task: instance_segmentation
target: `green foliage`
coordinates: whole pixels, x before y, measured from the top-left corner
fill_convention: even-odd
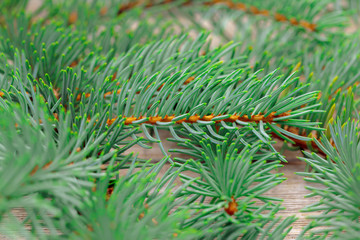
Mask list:
[[[319,183],[323,186],[319,187],[308,187],[312,192],[308,197],[320,196],[322,200],[305,208],[304,211],[315,211],[320,210],[321,214],[312,217],[316,220],[305,231],[321,226],[328,226],[328,228],[320,229],[315,229],[312,233],[324,233],[324,237],[330,236],[335,239],[355,239],[359,231],[359,219],[360,215],[359,204],[360,191],[359,186],[360,177],[359,148],[359,135],[358,122],[348,120],[342,125],[339,119],[335,123],[329,126],[333,142],[332,145],[323,134],[322,138],[322,142],[317,142],[318,146],[326,153],[327,158],[325,159],[313,153],[312,154],[305,152],[306,158],[302,158],[313,168],[314,172],[310,173],[299,173],[304,176],[307,181]]]
[[[187,187],[183,190],[182,195],[191,197],[186,203],[192,208],[202,211],[189,219],[186,224],[198,228],[207,233],[202,239],[236,239],[240,235],[244,239],[283,239],[291,228],[287,228],[295,221],[295,217],[289,217],[282,221],[280,217],[274,217],[281,206],[273,202],[281,199],[261,195],[286,179],[280,174],[274,174],[269,172],[282,166],[276,159],[275,153],[268,151],[261,153],[264,143],[255,137],[251,138],[253,128],[249,127],[238,129],[227,130],[223,129],[218,132],[226,139],[220,144],[216,144],[212,141],[189,133],[187,141],[183,139],[180,145],[187,148],[181,152],[197,158],[185,161],[185,159],[175,158],[176,165],[182,168],[184,173],[180,175],[182,181]],[[231,212],[230,204],[234,204],[233,199],[241,199],[235,203],[237,211]],[[195,180],[185,172],[196,173],[199,177]],[[178,131],[178,135],[186,135],[185,129]],[[262,205],[256,204],[256,199],[264,203]],[[266,160],[275,159],[272,161]]]
[[[107,194],[111,174],[107,175],[98,182],[96,186],[96,191],[90,193],[89,197],[79,211],[80,215],[71,224],[75,231],[63,239],[98,239],[100,238],[111,239],[195,239],[200,236],[199,232],[193,228],[183,228],[183,223],[190,214],[189,209],[185,208],[173,211],[180,201],[175,199],[176,193],[170,193],[170,189],[160,193],[156,191],[159,187],[166,179],[159,180],[154,177],[159,173],[159,169],[156,173],[156,164],[149,169],[143,168],[139,171],[135,173],[128,172],[127,175],[115,181],[111,196]],[[177,176],[176,171],[169,173],[168,177],[173,178]],[[158,165],[162,165],[167,161],[161,161]],[[132,170],[136,167],[132,164]]]
[[[51,235],[58,235],[57,231],[63,229],[69,220],[77,214],[76,210],[82,203],[83,196],[92,186],[91,180],[104,175],[98,171],[99,167],[110,156],[104,156],[97,158],[86,157],[98,144],[102,139],[89,143],[88,147],[81,151],[76,150],[79,144],[89,129],[85,128],[78,132],[77,137],[68,141],[65,131],[59,131],[58,142],[54,138],[54,129],[48,116],[41,110],[43,106],[37,105],[38,118],[43,121],[42,127],[33,119],[26,118],[25,114],[17,107],[10,106],[6,109],[2,108],[0,113],[1,119],[1,169],[1,219],[3,223],[1,227],[2,231],[8,232],[7,228],[12,230],[13,237],[25,236],[29,238],[33,235],[45,239],[45,227]],[[28,213],[24,223],[30,224],[32,231],[27,231],[21,223],[17,222],[10,210],[15,208],[20,208]],[[65,126],[61,123],[59,130]],[[66,121],[70,120],[68,115]]]
[[[175,0],[171,1],[73,0],[44,0],[38,9],[29,10],[28,0],[0,1],[0,137],[0,235],[13,239],[193,239],[285,239],[296,217],[281,218],[281,199],[271,197],[266,193],[285,180],[280,170],[287,159],[274,146],[276,138],[284,142],[283,149],[304,149],[304,160],[313,171],[301,173],[308,181],[323,184],[321,188],[309,187],[312,196],[320,196],[321,200],[303,210],[310,212],[321,210],[321,214],[312,216],[313,220],[300,234],[299,239],[310,238],[356,239],[360,231],[358,195],[359,166],[358,123],[359,95],[359,56],[358,33],[343,32],[345,27],[357,23],[356,1],[349,0],[343,5],[336,0],[198,1]],[[158,162],[140,158],[130,150],[135,146],[148,149],[158,145],[164,158]],[[25,212],[25,219],[17,219],[15,211]],[[166,140],[178,144],[169,150],[165,145]],[[164,130],[172,136],[167,139],[161,137]]]

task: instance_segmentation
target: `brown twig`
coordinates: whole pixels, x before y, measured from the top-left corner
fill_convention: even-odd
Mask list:
[[[225,119],[214,121],[218,123],[222,121],[225,122],[236,122],[237,119],[243,122],[255,122],[257,123],[261,121],[270,123],[274,122],[274,118],[281,117],[290,115],[290,112],[283,113],[276,116],[276,112],[272,112],[266,117],[262,114],[252,115],[250,118],[246,115],[241,116],[236,114],[232,115]],[[140,117],[123,117],[125,120],[125,125],[131,125],[135,121],[141,120],[147,118],[148,120],[142,123],[152,124],[156,124],[158,122],[171,122],[177,116],[173,115],[170,116],[166,115],[165,117],[158,116]],[[199,115],[195,114],[187,118],[184,118],[176,121],[177,124],[180,124],[184,122],[189,123],[195,123],[199,120],[208,122],[213,121],[214,115],[205,115],[201,119]],[[107,124],[110,125],[118,118],[107,119]],[[222,113],[217,116],[223,115]]]
[[[228,203],[228,207],[224,208],[225,212],[231,216],[235,214],[238,210],[237,206],[238,206],[237,202],[236,202],[234,197],[233,196],[231,197],[232,201]]]
[[[231,9],[243,11],[250,14],[256,15],[260,15],[268,17],[272,17],[275,21],[282,22],[286,22],[294,26],[300,26],[312,32],[316,31],[317,25],[313,23],[303,20],[293,18],[289,18],[284,15],[279,13],[275,13],[271,14],[269,10],[263,9],[259,9],[254,6],[248,6],[243,3],[235,3],[230,0],[211,0],[200,4],[207,6],[211,6],[219,4],[227,5],[226,6]],[[119,15],[136,7],[143,6],[146,8],[163,5],[170,3],[175,2],[175,0],[166,0],[159,2],[155,4],[150,1],[145,5],[143,0],[138,0],[125,4],[123,4],[119,7],[118,14]],[[181,5],[184,6],[190,6],[196,4],[194,0],[188,0]]]

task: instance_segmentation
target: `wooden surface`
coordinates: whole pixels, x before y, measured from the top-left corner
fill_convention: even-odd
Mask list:
[[[302,177],[295,174],[295,172],[300,172],[305,170],[305,164],[297,159],[293,158],[294,159],[289,159],[289,163],[285,164],[283,168],[278,172],[283,172],[287,180],[282,183],[267,193],[267,195],[284,199],[282,206],[285,207],[285,210],[280,211],[279,215],[286,217],[289,216],[294,215],[299,219],[291,226],[293,227],[286,239],[295,239],[301,231],[303,227],[307,225],[310,221],[306,217],[314,213],[301,213],[300,210],[306,206],[311,204],[320,199],[318,198],[305,198],[303,197],[311,192],[307,190],[304,187],[311,184],[310,183],[304,181]]]

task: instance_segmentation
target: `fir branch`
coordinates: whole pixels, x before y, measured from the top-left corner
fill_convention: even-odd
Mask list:
[[[299,26],[311,32],[317,31],[317,24],[312,22],[314,20],[309,18],[311,17],[315,18],[314,12],[308,15],[310,16],[306,16],[310,21],[299,19],[294,18],[296,17],[287,17],[287,16],[277,12],[272,12],[273,9],[264,9],[262,5],[259,10],[258,6],[260,5],[258,2],[254,2],[252,1],[248,2],[246,1],[240,2],[228,0],[221,0],[203,1],[197,2],[189,0],[189,1],[178,1],[181,6],[189,7],[193,5],[197,5],[201,4],[205,6],[224,5],[231,9],[243,11],[252,14],[257,15],[261,15],[267,17],[272,17],[275,21],[282,22],[286,22],[291,25],[295,26]],[[173,0],[166,0],[162,1],[151,3],[153,2],[144,3],[144,1],[135,1],[124,4],[119,7],[118,14],[119,15],[136,7],[144,6],[144,8],[150,8],[155,6],[159,6],[173,3],[177,5],[177,1]],[[270,7],[276,6],[277,5],[266,4]],[[322,3],[323,7],[326,4]],[[295,9],[297,7],[293,6]],[[282,10],[281,8],[277,10]]]
[[[255,237],[264,238],[271,236],[275,239],[282,239],[286,234],[288,225],[296,219],[289,217],[276,227],[274,227],[281,219],[270,217],[279,210],[279,206],[271,202],[279,200],[261,195],[285,179],[279,174],[273,174],[269,172],[281,166],[278,161],[265,161],[277,158],[276,153],[266,150],[266,143],[251,137],[251,128],[246,128],[227,130],[218,130],[227,139],[221,143],[215,143],[205,137],[193,134],[188,134],[184,131],[178,131],[179,135],[187,138],[179,140],[175,139],[180,145],[188,149],[182,152],[191,156],[198,156],[197,158],[188,160],[175,158],[176,164],[183,167],[184,173],[180,176],[183,182],[188,183],[188,187],[181,192],[184,196],[189,195],[194,196],[186,202],[190,207],[201,211],[189,219],[186,224],[200,229],[205,232],[208,238],[235,239],[240,236],[244,239],[251,239]],[[189,170],[200,176],[193,180],[188,174]],[[254,199],[262,200],[265,205],[256,205]],[[203,221],[207,221],[206,225],[198,224]],[[262,211],[272,212],[268,215]],[[267,229],[261,232],[258,228]],[[251,224],[248,220],[252,219]]]
[[[99,177],[103,174],[95,172],[106,159],[107,155],[98,159],[86,158],[90,151],[97,146],[97,142],[90,144],[87,149],[76,151],[76,141],[64,141],[63,136],[59,137],[62,141],[57,144],[53,139],[53,129],[50,122],[46,120],[47,116],[39,111],[42,107],[38,105],[39,117],[43,123],[42,127],[35,122],[30,121],[20,109],[9,105],[6,109],[1,108],[0,141],[1,152],[0,156],[1,196],[2,201],[0,214],[2,233],[11,234],[7,229],[15,229],[20,234],[25,232],[24,225],[29,224],[31,229],[25,234],[29,237],[39,236],[44,239],[45,235],[44,228],[48,229],[50,236],[57,236],[59,231],[66,231],[64,227],[66,222],[72,218],[76,212],[76,208],[80,206],[86,190],[91,188],[92,180]],[[11,210],[15,208],[23,208],[27,214],[27,218],[22,222],[13,219]],[[82,130],[79,134],[79,140],[85,136]]]
[[[358,230],[360,212],[358,206],[359,183],[358,150],[359,139],[358,128],[358,122],[349,120],[342,125],[340,119],[329,126],[334,146],[326,138],[324,134],[322,135],[321,142],[315,141],[327,156],[326,160],[313,153],[304,153],[306,157],[301,159],[308,163],[315,171],[311,173],[298,173],[306,177],[305,180],[321,184],[324,187],[308,187],[313,192],[308,196],[320,196],[322,200],[302,210],[309,212],[321,210],[321,214],[314,216],[310,216],[315,220],[306,228],[300,236],[301,238],[306,232],[311,231],[311,237],[315,234],[321,234],[325,237],[332,235],[332,238],[352,239],[353,233]],[[348,227],[344,227],[337,222],[344,221],[349,223]],[[320,226],[327,226],[327,228],[319,229],[315,229]]]
[[[289,77],[276,90],[272,90],[283,78],[274,76],[275,72],[265,76],[261,81],[257,80],[255,74],[251,75],[246,79],[242,76],[244,71],[230,71],[238,66],[243,66],[236,60],[221,62],[216,61],[221,57],[232,51],[238,44],[231,44],[208,52],[204,55],[194,55],[192,51],[188,53],[186,43],[181,49],[180,53],[175,52],[167,56],[169,65],[175,59],[179,59],[190,54],[191,61],[182,63],[178,61],[176,65],[171,67],[163,66],[156,68],[148,73],[140,69],[132,76],[128,73],[130,80],[116,82],[108,81],[101,83],[100,76],[96,76],[97,82],[104,86],[99,86],[95,95],[86,92],[83,99],[76,93],[80,87],[87,84],[70,70],[62,71],[63,83],[61,94],[50,93],[53,104],[57,104],[61,96],[61,103],[66,109],[70,106],[78,106],[96,100],[98,104],[102,103],[104,106],[116,100],[118,106],[112,109],[115,115],[126,117],[126,124],[134,122],[155,124],[156,122],[175,123],[179,124],[184,121],[192,123],[200,121],[207,122],[235,122],[241,125],[249,121],[257,123],[261,121],[272,124],[276,130],[276,124],[290,124],[295,127],[300,126],[314,130],[318,123],[311,123],[306,120],[297,122],[296,118],[313,110],[317,105],[307,106],[308,111],[300,112],[299,110],[291,112],[292,109],[296,109],[312,100],[315,96],[316,92],[299,95],[295,98],[291,97],[296,93],[284,91],[298,79]],[[109,88],[106,84],[117,88],[118,97],[113,93],[110,99],[106,97],[110,94],[103,90]],[[127,55],[128,61],[135,63],[144,56],[134,54],[135,58]],[[183,44],[185,39],[177,41],[170,40],[163,45],[177,46],[178,42]],[[121,57],[110,64],[114,67],[123,64],[124,58]],[[200,35],[198,39],[199,52],[204,42],[204,35]],[[154,52],[150,52],[148,56],[157,58],[164,57]],[[218,89],[211,95],[205,93],[221,85],[225,86]],[[106,121],[109,125],[116,120],[110,114]],[[139,53],[154,46],[149,45],[138,49]],[[199,100],[193,102],[194,93],[201,94]],[[287,131],[281,131],[280,136],[293,135]],[[88,109],[88,122],[96,111],[90,113]],[[69,93],[64,89],[72,89],[76,94]],[[226,75],[220,75],[216,72],[220,69]],[[308,139],[300,136],[293,136],[301,140]],[[82,69],[79,75],[88,75]],[[129,68],[122,66],[124,70],[118,69],[119,73]],[[50,78],[44,86],[51,85]],[[93,65],[93,71],[101,70]],[[90,79],[95,77],[89,70]],[[183,73],[177,66],[186,69]],[[291,104],[286,106],[292,99],[296,100]],[[160,74],[157,70],[167,69]],[[145,101],[146,105],[136,104]],[[77,115],[74,107],[72,114]],[[210,69],[201,71],[206,66]],[[205,77],[215,76],[210,80]],[[157,107],[161,112],[154,111]],[[80,103],[74,102],[80,98]],[[100,115],[106,113],[101,110]],[[133,105],[137,106],[130,111]],[[111,69],[108,64],[107,71]],[[181,82],[186,83],[186,85],[179,84]],[[189,81],[195,75],[193,81]],[[223,96],[221,99],[215,96]],[[57,80],[53,83],[58,85]],[[271,88],[266,90],[266,86]],[[233,101],[237,98],[238,102]],[[237,84],[240,80],[241,84]]]
[[[179,200],[167,190],[160,193],[159,192],[151,193],[152,191],[157,189],[159,185],[163,184],[164,179],[159,180],[155,178],[158,173],[155,165],[149,169],[145,168],[147,165],[135,173],[131,173],[134,169],[134,164],[131,169],[126,175],[115,181],[113,189],[108,195],[108,188],[111,174],[97,182],[96,191],[91,193],[85,202],[84,206],[79,210],[81,214],[72,221],[72,226],[75,231],[63,238],[82,239],[86,238],[95,239],[99,238],[118,239],[197,239],[201,232],[197,231],[193,228],[183,228],[182,224],[190,214],[190,209],[184,208],[173,211],[177,205]],[[165,159],[156,165],[164,165]],[[173,178],[177,175],[175,171]],[[106,199],[103,195],[107,195]]]

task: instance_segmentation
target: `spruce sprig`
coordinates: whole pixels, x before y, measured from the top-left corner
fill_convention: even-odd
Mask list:
[[[332,142],[329,141],[323,133],[321,142],[315,140],[317,144],[327,156],[326,159],[319,156],[313,153],[304,152],[306,157],[301,159],[309,164],[312,168],[314,172],[304,173],[299,173],[300,175],[305,176],[307,181],[322,184],[318,187],[309,186],[308,188],[311,192],[308,197],[318,196],[322,199],[302,210],[307,212],[321,211],[320,214],[312,216],[314,220],[305,230],[303,234],[311,229],[311,237],[316,238],[316,234],[322,234],[323,238],[328,237],[335,239],[341,238],[344,239],[352,239],[356,238],[354,233],[358,231],[360,211],[359,210],[359,158],[359,140],[358,121],[354,121],[349,120],[342,124],[341,120],[337,119],[334,123],[329,126]],[[316,229],[321,226],[326,226],[326,228]]]

